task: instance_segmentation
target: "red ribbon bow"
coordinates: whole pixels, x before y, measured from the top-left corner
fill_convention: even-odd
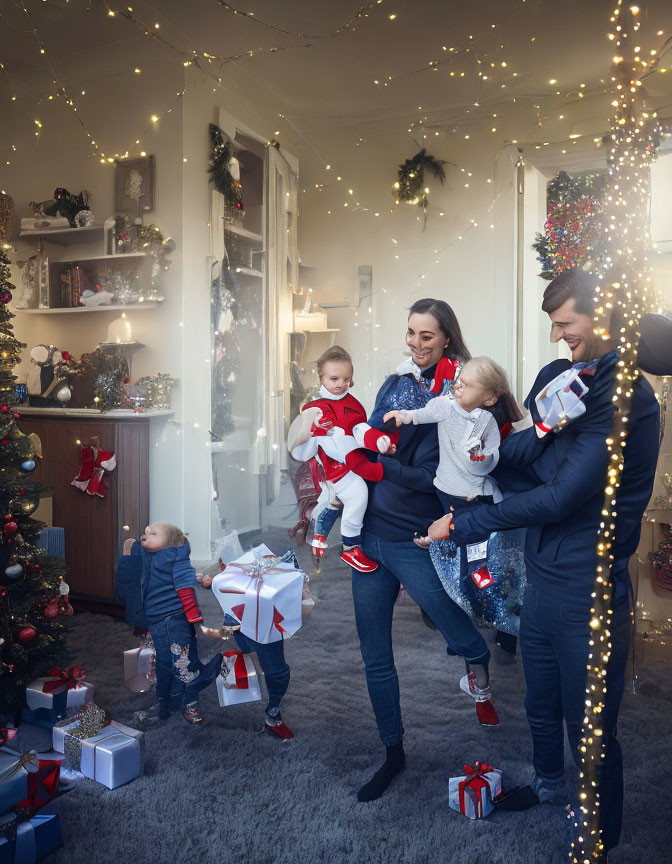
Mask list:
[[[486,763],[476,761],[473,767],[465,764],[462,769],[466,778],[459,783],[459,802],[460,812],[465,814],[465,795],[469,795],[470,799],[473,801],[477,818],[482,818],[483,812],[481,790],[489,788],[489,783],[484,777],[485,774],[496,769]]]
[[[43,685],[43,692],[49,694],[64,686],[68,689],[75,689],[86,676],[82,667],[72,665],[68,667],[64,670],[57,666],[53,667],[49,672],[49,676],[57,680],[45,681]]]
[[[233,650],[235,651],[224,652],[223,656],[230,657],[235,657],[234,664],[234,672],[237,689],[249,689],[249,684],[246,665],[244,656],[242,652]]]

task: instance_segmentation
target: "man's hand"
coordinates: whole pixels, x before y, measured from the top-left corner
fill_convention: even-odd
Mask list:
[[[453,513],[448,513],[431,524],[428,530],[428,536],[433,541],[444,540],[449,538],[452,527]]]

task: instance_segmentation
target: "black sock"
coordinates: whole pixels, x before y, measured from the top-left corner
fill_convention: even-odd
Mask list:
[[[517,646],[517,636],[505,632],[497,629],[495,642],[507,653],[511,655],[515,655]]]
[[[499,810],[518,812],[527,810],[541,802],[532,787],[528,786],[518,787],[508,793],[504,793],[494,806]]]
[[[387,754],[385,762],[369,781],[359,790],[357,798],[361,802],[369,802],[380,798],[396,775],[400,773],[405,767],[405,758],[402,741],[397,744],[386,747]]]

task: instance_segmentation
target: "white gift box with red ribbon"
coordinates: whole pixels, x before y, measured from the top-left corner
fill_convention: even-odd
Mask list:
[[[251,640],[265,645],[291,636],[300,629],[302,621],[302,596],[304,580],[304,573],[295,567],[292,560],[283,560],[274,555],[263,543],[229,564],[213,579],[212,590],[224,612],[240,624],[240,631]]]
[[[224,654],[226,669],[218,676],[216,680],[219,703],[221,707],[249,702],[260,701],[262,697],[259,677],[252,655],[245,655],[239,651],[231,651]]]

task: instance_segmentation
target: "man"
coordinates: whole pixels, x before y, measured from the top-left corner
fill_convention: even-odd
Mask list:
[[[534,425],[502,442],[499,465],[494,475],[512,489],[527,488],[496,505],[483,505],[469,512],[437,520],[429,531],[433,540],[449,535],[458,546],[478,540],[486,532],[527,527],[525,550],[528,585],[520,624],[520,644],[527,686],[525,705],[533,740],[534,779],[531,785],[517,790],[501,806],[520,811],[541,802],[568,803],[564,776],[563,717],[574,758],[579,765],[589,637],[588,625],[597,560],[596,541],[601,516],[608,458],[606,440],[611,432],[614,407],[611,401],[617,352],[594,334],[593,310],[596,280],[580,268],[561,272],[545,289],[542,307],[551,320],[551,342],[566,341],[573,361],[556,360],[541,370],[525,403],[531,412]],[[600,777],[600,817],[606,851],[618,844],[622,823],[623,789],[622,755],[616,732],[629,645],[631,585],[627,565],[639,542],[641,519],[652,492],[658,452],[659,407],[650,384],[641,376],[635,384],[630,410],[623,472],[617,498],[612,571],[613,591],[611,629],[612,651],[607,674],[605,710],[603,716],[605,754]],[[574,408],[580,401],[577,417],[558,429],[557,419],[540,416],[535,399],[560,374],[572,367],[577,370]]]

